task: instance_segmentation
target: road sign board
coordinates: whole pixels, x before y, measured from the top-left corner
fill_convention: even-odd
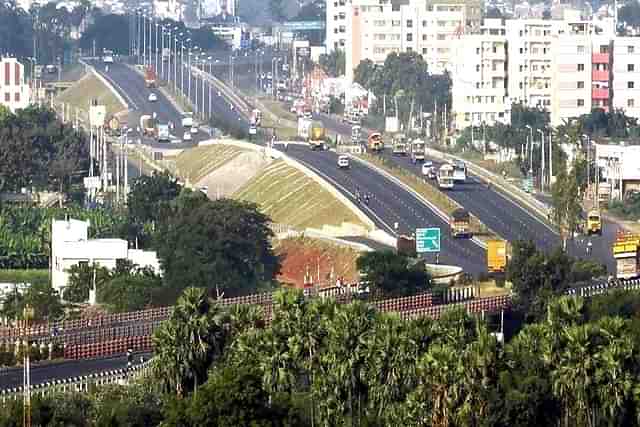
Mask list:
[[[433,252],[440,252],[441,242],[441,237],[440,228],[417,228],[416,231],[416,250],[418,253]]]
[[[290,21],[282,24],[282,27],[291,30],[296,30],[300,31],[307,30],[324,30],[326,25],[324,21]]]

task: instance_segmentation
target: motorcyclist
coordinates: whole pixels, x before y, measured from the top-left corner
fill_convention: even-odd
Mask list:
[[[593,245],[591,241],[589,240],[587,244],[586,251],[588,256],[589,255],[592,253],[592,247]]]

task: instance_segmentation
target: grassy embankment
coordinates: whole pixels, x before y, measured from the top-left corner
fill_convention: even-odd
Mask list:
[[[235,193],[234,197],[256,203],[261,207],[262,211],[270,216],[275,223],[287,224],[297,229],[314,228],[320,228],[324,225],[340,226],[345,222],[364,227],[364,225],[351,210],[315,181],[307,176],[303,172],[280,161],[275,161],[238,191]]]
[[[64,91],[56,98],[55,102],[59,103],[63,102],[74,107],[88,115],[89,104],[91,100],[96,99],[100,105],[105,105],[106,108],[107,118],[126,109],[125,107],[118,99],[97,77],[92,74],[87,74],[72,86]]]

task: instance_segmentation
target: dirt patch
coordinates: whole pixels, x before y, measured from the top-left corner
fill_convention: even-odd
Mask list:
[[[88,114],[88,105],[92,99],[96,99],[100,105],[105,105],[106,109],[107,117],[122,112],[126,108],[111,91],[111,90],[102,83],[97,77],[92,74],[87,74],[72,86],[64,91],[56,98],[55,103],[63,102],[72,106],[78,109],[80,113]],[[82,117],[83,121],[86,118]]]
[[[359,278],[356,266],[356,261],[360,253],[354,249],[345,246],[341,246],[321,240],[302,237],[280,240],[275,249],[276,253],[281,256],[282,268],[278,277],[279,281],[302,289],[305,282],[305,276],[311,276],[314,284],[319,283],[321,287],[334,286],[337,278],[342,277],[346,283],[353,283]]]

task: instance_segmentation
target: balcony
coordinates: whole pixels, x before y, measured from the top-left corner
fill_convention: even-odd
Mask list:
[[[609,81],[609,71],[607,70],[592,70],[592,81]]]
[[[597,64],[609,64],[610,60],[610,54],[608,53],[593,53],[592,56],[592,63]]]
[[[592,88],[592,99],[595,100],[599,100],[608,99],[609,97],[609,89],[607,88]]]

